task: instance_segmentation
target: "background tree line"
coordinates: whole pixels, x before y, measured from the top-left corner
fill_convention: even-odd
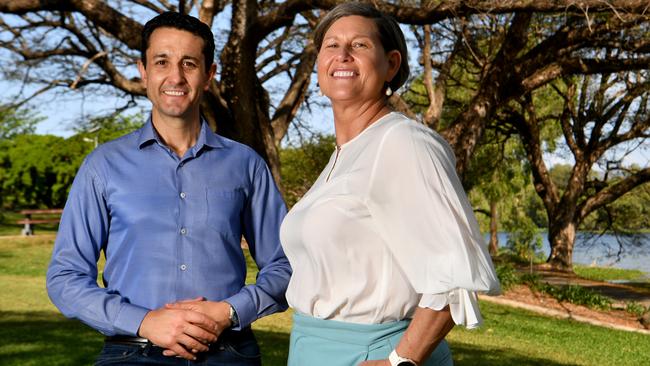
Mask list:
[[[457,156],[457,170],[467,188],[491,185],[486,212],[496,218],[500,191],[517,188],[507,179],[509,159],[526,160],[524,168],[545,213],[552,252],[547,262],[554,268],[571,270],[576,230],[585,226],[592,213],[605,212],[603,219],[612,215],[612,203],[650,180],[650,167],[623,167],[622,157],[633,148],[641,146],[649,134],[648,102],[650,51],[648,3],[644,0],[520,1],[502,0],[442,1],[372,1],[382,10],[394,16],[409,31],[410,49],[416,61],[412,80],[390,99],[395,109],[417,118],[448,139]],[[73,0],[69,1],[0,0],[0,46],[10,61],[3,69],[5,78],[31,85],[31,92],[18,96],[12,105],[18,106],[43,93],[113,93],[123,98],[125,109],[145,94],[132,66],[137,58],[143,21],[164,10],[196,13],[201,20],[217,28],[220,22],[228,22],[226,30],[216,32],[219,74],[202,104],[203,113],[216,131],[252,146],[266,159],[279,183],[281,174],[281,143],[291,128],[300,129],[319,99],[314,96],[313,68],[317,53],[309,36],[321,15],[341,1],[314,0],[262,1]],[[543,158],[546,153],[561,148],[573,163],[565,184],[558,186]],[[508,155],[513,148],[519,155]]]

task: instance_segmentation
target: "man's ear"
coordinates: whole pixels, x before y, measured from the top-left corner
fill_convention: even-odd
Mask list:
[[[206,86],[205,84],[204,89],[206,92],[209,88],[210,84],[216,73],[216,63],[213,63],[210,67],[208,71],[208,77],[206,81]]]
[[[141,77],[142,81],[146,88],[147,77],[147,74],[145,66],[142,61],[141,59],[137,61],[137,67]]]

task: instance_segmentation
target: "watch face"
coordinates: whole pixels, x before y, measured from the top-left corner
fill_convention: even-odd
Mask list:
[[[414,366],[415,364],[411,362],[405,361],[403,361],[399,363],[398,362],[397,366]]]

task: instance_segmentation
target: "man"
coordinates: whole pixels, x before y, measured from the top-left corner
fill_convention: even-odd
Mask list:
[[[266,164],[250,148],[214,134],[201,118],[199,108],[201,97],[215,73],[213,36],[208,26],[190,16],[169,12],[153,18],[144,26],[141,58],[138,67],[152,104],[150,120],[139,130],[100,146],[86,158],[75,179],[63,214],[47,278],[48,294],[65,316],[77,318],[108,336],[97,364],[188,364],[182,359],[206,361],[210,364],[256,365],[260,363],[258,347],[249,326],[257,318],[286,309],[285,291],[292,271],[279,244],[279,227],[286,210]],[[260,272],[255,285],[244,286],[246,266],[240,242],[243,233]],[[97,263],[102,249],[105,253],[106,265],[102,276],[105,289],[97,285]]]

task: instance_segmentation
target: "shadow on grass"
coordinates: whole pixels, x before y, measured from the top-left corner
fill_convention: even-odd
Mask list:
[[[564,366],[578,365],[574,363],[559,363],[543,358],[532,357],[518,352],[511,349],[489,349],[470,344],[454,342],[450,342],[453,357],[455,366],[473,366],[477,365],[486,366],[525,366],[527,365]]]
[[[50,312],[12,312],[0,311],[0,354],[1,364],[6,366],[15,365],[92,365],[103,345],[103,335],[77,321],[67,319],[58,313]],[[262,351],[264,365],[275,366],[286,366],[288,352],[289,334],[257,330],[255,332]]]
[[[0,357],[3,365],[92,365],[103,344],[103,335],[77,321],[67,319],[55,312],[0,312]],[[560,363],[544,358],[539,358],[508,348],[488,348],[469,343],[454,341],[450,343],[456,366],[482,365],[487,366],[532,365],[561,366],[576,365],[573,363]],[[289,340],[289,333],[267,331],[257,329],[255,333],[261,347],[264,366],[285,366],[287,361]]]
[[[256,337],[260,345],[262,357],[262,364],[265,366],[286,366],[287,364],[289,343],[289,334],[287,333],[276,332],[261,330],[255,330]]]
[[[0,312],[0,337],[3,341],[0,347],[0,357],[3,361],[3,365],[91,365],[101,349],[103,342],[103,338],[100,334],[88,327],[76,321],[69,320],[54,312]]]

